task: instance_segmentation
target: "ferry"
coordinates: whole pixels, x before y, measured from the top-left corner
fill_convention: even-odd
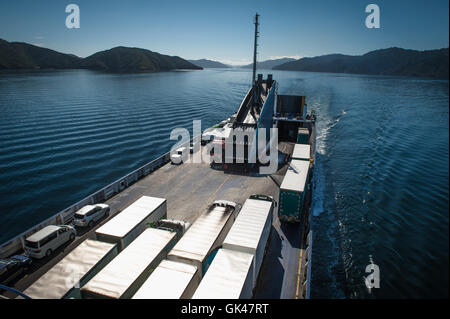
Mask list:
[[[55,238],[60,238],[61,225],[74,225],[74,217],[84,219],[95,206],[102,215],[87,227],[76,227],[76,235],[66,242],[40,253],[41,259],[34,258],[26,271],[10,283],[0,283],[0,298],[69,298],[152,299],[156,298],[281,299],[301,299],[310,298],[312,240],[311,215],[316,131],[316,115],[314,111],[308,112],[305,96],[278,94],[278,83],[270,73],[264,80],[262,73],[257,75],[257,43],[259,35],[259,15],[255,14],[255,25],[252,84],[235,114],[176,149],[139,168],[1,245],[0,259],[24,254],[30,244],[38,251]],[[210,155],[212,161],[195,161],[191,155],[183,161],[183,155],[198,152]]]

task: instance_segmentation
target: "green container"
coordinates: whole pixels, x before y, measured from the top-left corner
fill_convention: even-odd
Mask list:
[[[305,199],[305,195],[307,188],[309,177],[309,168],[310,164],[309,161],[301,160],[292,160],[280,187],[279,196],[279,206],[278,215],[280,220],[285,221],[293,221],[297,222],[301,220]]]
[[[309,132],[308,128],[299,128],[297,138],[297,144],[309,144]]]
[[[297,222],[301,220],[301,214],[303,210],[305,194],[304,192],[299,193],[291,191],[285,190],[280,190],[279,205],[279,216],[280,220],[287,221],[292,221]]]

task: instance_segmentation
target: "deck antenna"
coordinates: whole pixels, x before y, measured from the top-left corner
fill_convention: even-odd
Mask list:
[[[259,33],[258,29],[259,25],[258,19],[260,14],[256,13],[254,23],[255,27],[254,44],[253,68],[253,75],[252,79],[253,91],[253,98],[254,104],[257,104],[258,92],[256,82],[256,72],[257,54],[257,50]]]

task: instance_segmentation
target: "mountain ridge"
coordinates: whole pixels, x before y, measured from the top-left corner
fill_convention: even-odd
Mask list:
[[[176,69],[184,69],[199,70],[210,67],[220,68],[231,67],[219,62],[205,59],[189,61],[177,56],[168,56],[142,48],[118,46],[113,48],[95,53],[85,58],[81,58],[72,54],[68,54],[22,42],[9,42],[0,38],[0,69],[87,69],[117,72],[151,72],[168,71]],[[362,55],[331,54],[314,57],[307,57],[296,60],[291,58],[286,58],[262,61],[258,63],[257,68],[262,69],[317,72],[381,75],[411,76],[444,79],[449,77],[449,48],[420,51],[395,47],[367,52]],[[202,66],[196,65],[193,61],[204,61],[207,65]],[[239,67],[242,68],[251,68],[252,64]]]
[[[281,58],[279,59],[272,59],[266,60],[259,62],[257,60],[257,69],[265,69],[269,70],[279,65],[290,62],[295,61],[295,59],[293,58]],[[250,69],[253,67],[253,63],[241,66],[239,67],[241,68]]]
[[[381,75],[411,76],[437,78],[443,79],[449,77],[448,48],[420,51],[395,47],[385,49],[381,49],[368,52],[362,55],[354,55],[332,54],[314,57],[303,58],[274,67],[275,70],[301,71],[314,72],[343,73],[356,74]]]
[[[69,68],[74,65],[78,66],[82,58],[80,58],[48,49],[22,42],[10,42],[0,39],[0,69],[30,69],[47,68],[62,69]]]
[[[217,61],[206,59],[200,59],[196,60],[187,60],[195,65],[199,66],[203,68],[231,68],[231,66],[227,65]]]
[[[97,52],[90,56],[85,58],[80,58],[72,54],[66,54],[49,49],[21,42],[10,42],[0,39],[0,69],[88,69],[118,72],[151,72],[168,71],[176,69],[186,69],[199,70],[203,69],[177,56],[171,56],[165,55],[145,49],[119,46],[108,50]]]
[[[177,56],[171,56],[165,55],[145,49],[130,47],[119,46],[111,49],[94,53],[94,54],[83,59],[80,67],[89,69],[124,72],[152,72],[167,71],[177,69],[196,69],[200,70],[203,69]]]

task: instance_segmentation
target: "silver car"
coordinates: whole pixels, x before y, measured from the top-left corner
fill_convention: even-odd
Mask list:
[[[92,227],[97,221],[105,216],[109,216],[110,209],[109,205],[105,204],[96,204],[94,205],[89,205],[85,206],[79,210],[74,214],[74,218],[73,225],[80,227]]]

